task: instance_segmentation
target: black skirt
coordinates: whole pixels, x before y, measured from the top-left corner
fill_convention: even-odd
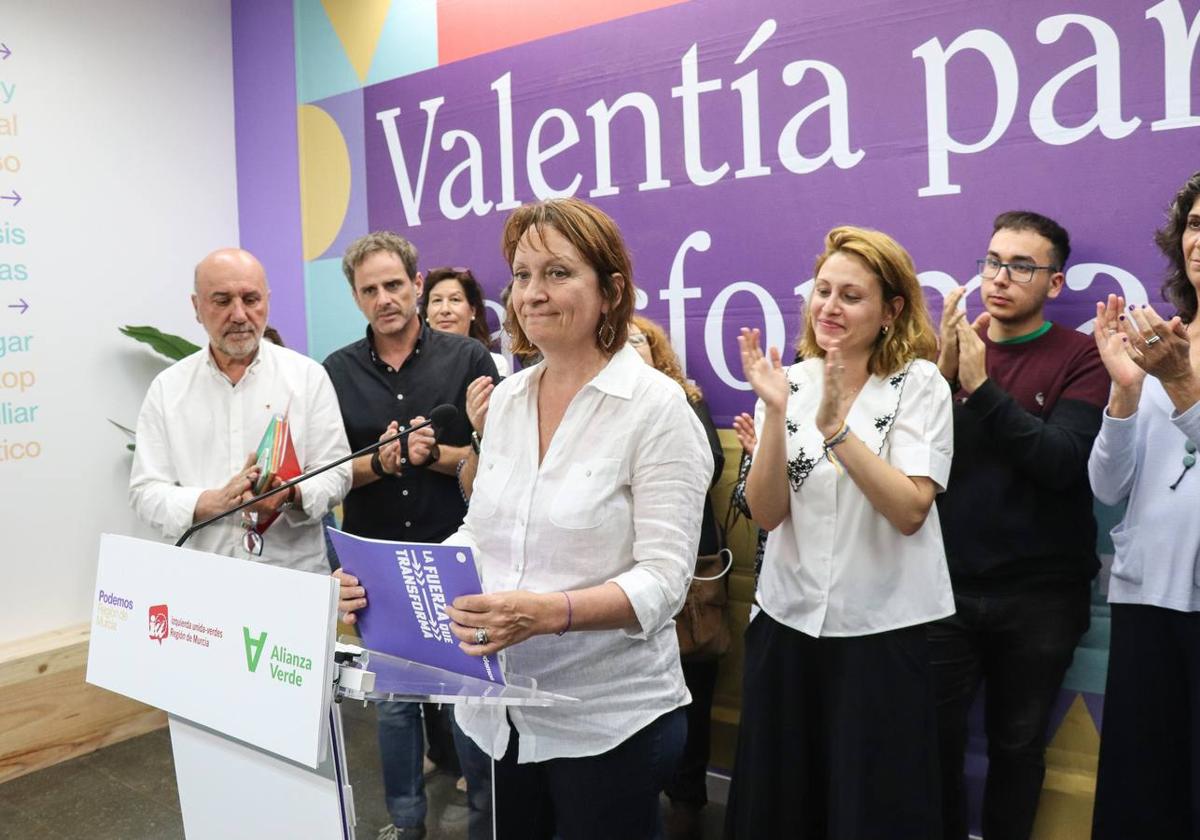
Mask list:
[[[937,840],[941,837],[936,712],[924,624],[866,636],[814,638],[787,627],[760,611],[746,631],[742,713],[725,832],[729,839],[796,838],[803,840]]]

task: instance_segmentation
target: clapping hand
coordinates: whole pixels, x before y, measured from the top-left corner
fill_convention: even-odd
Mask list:
[[[958,379],[959,363],[958,325],[966,319],[965,310],[959,310],[959,304],[966,291],[964,287],[955,287],[944,298],[940,329],[939,354],[937,363],[939,370],[945,379],[952,382]]]
[[[853,401],[855,393],[846,388],[844,359],[839,346],[835,341],[827,350],[824,359],[824,384],[821,402],[817,409],[816,426],[826,440],[834,436],[841,430]]]
[[[733,429],[743,450],[746,455],[753,455],[757,442],[757,436],[753,418],[747,413],[741,413],[733,418]]]
[[[466,412],[472,427],[478,435],[483,436],[491,395],[495,387],[490,376],[481,376],[472,381],[468,386],[466,392]]]
[[[754,329],[742,328],[737,339],[745,377],[759,398],[771,409],[781,412],[785,411],[789,393],[789,387],[786,372],[781,363],[781,357],[778,348],[770,347],[768,356],[763,354],[760,344],[760,330]]]
[[[379,459],[382,470],[391,475],[397,475],[402,471],[401,456],[401,444],[398,439],[379,448]],[[395,436],[399,430],[399,425],[397,421],[392,421],[380,436],[379,441]]]
[[[1125,327],[1125,348],[1132,361],[1144,371],[1166,384],[1189,378],[1193,375],[1190,359],[1190,343],[1186,328],[1179,316],[1175,316],[1169,321],[1164,321],[1150,305],[1144,305],[1138,309],[1132,307],[1123,322]]]
[[[432,426],[425,426],[410,433],[408,439],[408,462],[414,466],[422,466],[430,459],[432,451],[436,445],[436,435]],[[418,416],[411,419],[411,424],[415,426],[425,422],[426,418],[422,416]]]
[[[1123,296],[1108,294],[1106,302],[1097,302],[1093,333],[1099,354],[1112,381],[1117,387],[1125,389],[1140,388],[1144,380],[1145,370],[1135,362],[1129,344],[1129,336],[1127,332],[1125,310],[1125,300]]]
[[[984,312],[972,323],[968,324],[964,317],[956,322],[958,353],[958,380],[963,389],[968,393],[972,393],[988,379],[986,368],[986,346],[979,334],[978,331],[987,327],[990,322],[990,315]]]

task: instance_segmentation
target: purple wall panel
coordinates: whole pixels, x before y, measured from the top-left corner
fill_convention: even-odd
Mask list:
[[[242,246],[255,254],[265,266],[272,290],[270,319],[290,347],[304,353],[307,347],[298,166],[293,0],[232,0],[232,38],[239,225]]]

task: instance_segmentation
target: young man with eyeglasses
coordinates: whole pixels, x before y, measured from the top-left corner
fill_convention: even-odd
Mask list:
[[[1045,771],[1044,755],[1049,718],[1076,645],[1089,624],[1091,581],[1100,567],[1095,552],[1096,528],[1086,466],[1108,394],[1108,380],[1092,338],[1044,319],[1045,303],[1061,294],[1070,247],[1068,232],[1053,220],[1033,212],[1007,212],[997,216],[986,256],[978,261],[984,312],[972,325],[959,307],[965,290],[956,289],[945,296],[938,365],[954,391],[955,454],[947,491],[937,498],[957,614],[929,625],[930,651],[938,696],[945,840],[966,840],[968,833],[964,769],[968,713],[981,685],[985,688],[985,719],[989,764],[983,804],[983,836],[991,840],[1025,840],[1031,833]]]

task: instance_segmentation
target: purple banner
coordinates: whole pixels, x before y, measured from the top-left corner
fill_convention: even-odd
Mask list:
[[[1089,2],[846,2],[831,6],[775,0],[694,0],[428,70],[363,89],[368,227],[399,230],[419,245],[423,265],[471,265],[494,298],[509,278],[498,248],[505,213],[524,201],[567,193],[595,202],[618,220],[632,248],[640,309],[665,325],[721,424],[754,402],[740,371],[734,339],[739,326],[763,326],[771,345],[794,343],[814,261],[827,230],[842,223],[879,228],[896,237],[913,255],[936,317],[943,293],[956,283],[969,285],[968,312],[981,312],[974,260],[985,252],[995,214],[1025,208],[1053,216],[1071,231],[1074,251],[1063,295],[1048,308],[1053,321],[1087,330],[1096,299],[1120,291],[1132,302],[1156,301],[1164,264],[1151,239],[1172,194],[1199,165],[1200,111],[1192,85],[1199,2],[1106,0]]]

